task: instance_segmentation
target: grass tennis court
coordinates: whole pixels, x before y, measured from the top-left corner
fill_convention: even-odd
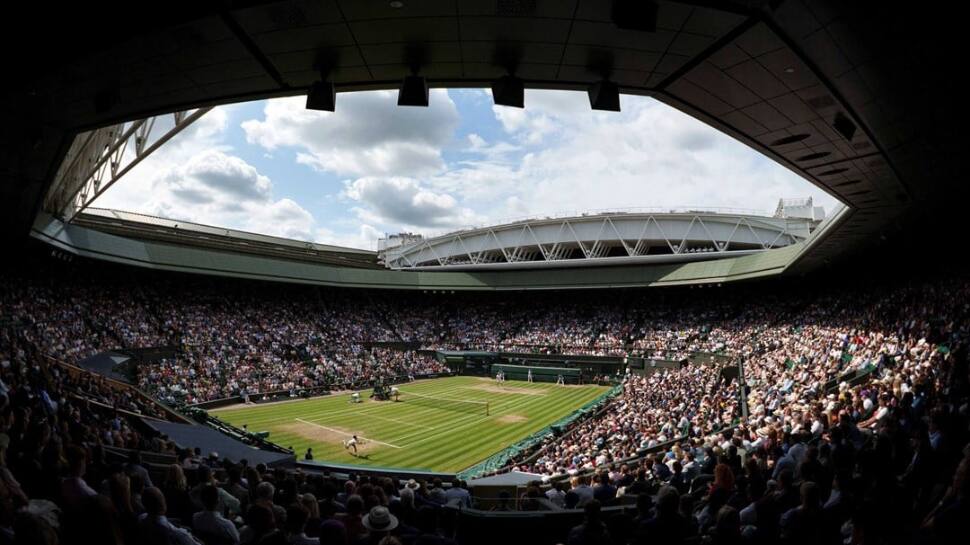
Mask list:
[[[456,472],[472,466],[513,443],[553,423],[606,392],[608,388],[594,385],[562,386],[547,383],[507,382],[501,386],[490,378],[458,376],[400,384],[401,401],[371,401],[369,390],[361,392],[362,403],[350,404],[350,393],[343,393],[311,399],[247,406],[236,406],[209,411],[214,415],[237,426],[247,425],[250,432],[269,431],[272,442],[294,449],[300,460],[308,447],[312,447],[315,460],[341,463],[447,472]],[[408,402],[408,393],[445,399],[444,407],[436,407],[423,397],[420,404]],[[361,440],[356,457],[344,447],[343,441],[356,433]],[[456,404],[446,400],[460,400],[488,403],[488,416],[480,404]]]

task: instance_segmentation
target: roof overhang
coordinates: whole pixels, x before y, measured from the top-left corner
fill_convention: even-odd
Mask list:
[[[142,29],[137,18],[124,34],[103,33],[98,41],[76,40],[70,54],[32,60],[40,69],[26,73],[22,87],[30,92],[10,100],[31,132],[10,131],[16,138],[4,146],[7,183],[2,201],[13,206],[4,221],[29,223],[76,136],[88,130],[154,115],[240,101],[303,94],[319,78],[322,59],[338,92],[395,88],[416,66],[432,87],[483,87],[507,72],[510,59],[528,88],[584,90],[606,76],[628,94],[649,95],[702,120],[758,150],[830,193],[849,207],[831,231],[810,245],[812,250],[784,268],[789,271],[806,272],[874,237],[900,218],[915,200],[937,188],[923,179],[947,180],[945,167],[927,171],[921,158],[937,129],[912,130],[921,120],[899,101],[887,103],[896,86],[881,85],[901,69],[883,34],[862,31],[884,29],[887,15],[833,4],[823,11],[803,2],[727,3],[714,8],[707,2],[659,2],[656,32],[620,30],[611,19],[609,2],[408,2],[405,10],[393,10],[384,1],[316,2],[293,0],[211,5],[190,3]],[[904,14],[893,12],[892,25],[906,24]]]
[[[311,259],[297,254],[273,255],[268,252],[246,252],[227,244],[200,246],[163,238],[119,236],[92,225],[65,222],[46,214],[38,215],[30,235],[58,249],[80,256],[159,270],[337,287],[420,290],[527,290],[624,288],[656,286],[706,285],[774,276],[789,271],[844,221],[849,209],[842,209],[822,222],[806,240],[789,246],[748,255],[693,262],[644,265],[623,265],[561,269],[489,271],[396,271],[377,266],[353,266],[335,261],[337,255]]]
[[[792,245],[808,238],[816,223],[809,219],[775,217],[688,209],[645,212],[610,212],[558,218],[536,218],[486,227],[463,230],[387,248],[379,253],[379,258],[388,268],[398,270],[497,270],[567,268],[683,263],[746,255]]]

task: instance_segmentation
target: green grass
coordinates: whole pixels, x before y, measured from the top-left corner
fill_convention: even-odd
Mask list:
[[[545,383],[507,382],[500,393],[493,379],[459,376],[421,381],[399,386],[402,396],[400,402],[377,402],[369,399],[370,390],[362,392],[363,404],[351,404],[349,393],[263,405],[238,406],[212,411],[214,415],[240,427],[246,423],[250,432],[270,431],[269,439],[282,446],[293,448],[300,460],[308,447],[312,447],[316,461],[446,472],[455,472],[468,468],[521,439],[542,429],[603,394],[608,388],[594,385],[566,386]],[[453,399],[489,402],[489,415],[407,404],[407,392]],[[342,442],[353,432],[363,439],[359,455],[355,456],[344,448]]]

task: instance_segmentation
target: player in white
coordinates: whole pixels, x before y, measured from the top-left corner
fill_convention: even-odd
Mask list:
[[[351,438],[344,441],[344,447],[348,450],[352,447],[354,456],[358,454],[357,445],[359,441],[357,436],[353,435]]]
[[[530,369],[528,370],[527,381],[530,383],[534,382],[533,381],[533,377],[532,370]]]
[[[565,385],[564,378],[565,377],[561,374],[560,373],[557,377],[557,385]]]
[[[353,403],[359,403],[361,402],[360,398],[360,394],[359,392],[355,392],[351,394],[351,397],[350,402]]]
[[[395,401],[399,401],[399,397],[400,393],[399,389],[396,387],[392,386],[390,390],[390,393],[393,397]]]

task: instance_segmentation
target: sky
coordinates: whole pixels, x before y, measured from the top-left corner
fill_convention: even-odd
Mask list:
[[[529,216],[545,216],[640,207],[730,207],[771,213],[780,198],[812,197],[830,213],[838,201],[800,177],[729,136],[651,98],[622,95],[620,113],[591,111],[585,92],[526,90],[525,109],[495,106],[487,89],[434,89],[427,108],[396,106],[397,91],[338,93],[335,113],[306,110],[304,95],[216,107],[144,160],[101,196],[93,205],[296,239],[373,250],[383,235],[409,231],[427,236]]]

